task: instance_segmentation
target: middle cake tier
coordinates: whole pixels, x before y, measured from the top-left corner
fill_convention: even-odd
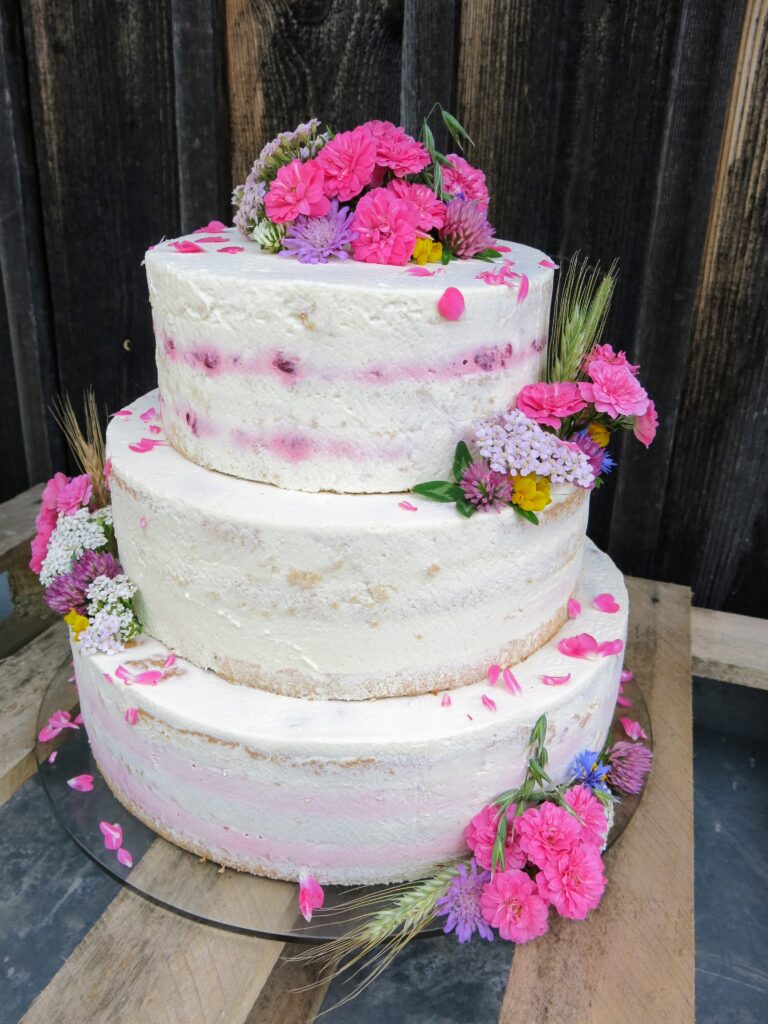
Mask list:
[[[588,493],[567,485],[553,489],[553,500],[535,526],[508,510],[463,519],[453,507],[406,495],[346,495],[293,492],[219,474],[188,461],[162,439],[156,391],[134,403],[111,423],[107,438],[115,528],[124,570],[138,586],[138,611],[146,631],[187,659],[235,681],[290,696],[351,700],[413,694],[454,687],[482,677],[491,663],[515,664],[543,645],[562,626],[581,566],[588,505]]]

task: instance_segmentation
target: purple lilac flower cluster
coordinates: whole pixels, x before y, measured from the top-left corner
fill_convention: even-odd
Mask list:
[[[589,488],[594,484],[595,474],[588,457],[577,445],[561,441],[553,434],[547,432],[517,409],[513,410],[498,420],[483,421],[475,425],[475,438],[481,455],[489,461],[491,468],[497,472],[523,476],[531,474],[548,478],[554,483],[572,483],[583,488]]]

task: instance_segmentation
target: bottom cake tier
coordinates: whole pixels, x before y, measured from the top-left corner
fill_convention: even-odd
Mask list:
[[[549,643],[511,669],[517,685],[509,689],[500,675],[494,687],[485,679],[445,693],[354,701],[301,700],[234,684],[180,659],[166,666],[169,650],[147,635],[120,655],[85,656],[74,643],[75,667],[82,713],[97,764],[115,795],[133,814],[171,842],[229,867],[272,877],[294,880],[306,868],[323,884],[390,882],[416,878],[465,852],[464,831],[469,819],[499,793],[522,782],[526,769],[528,738],[537,718],[546,713],[550,773],[557,783],[566,779],[573,759],[584,750],[599,750],[607,734],[616,701],[623,655],[612,653],[576,658],[557,648],[561,640],[586,633],[600,642],[626,639],[628,607],[623,578],[609,558],[587,542],[576,598],[583,609]],[[592,605],[596,595],[611,593],[619,609],[605,613]]]

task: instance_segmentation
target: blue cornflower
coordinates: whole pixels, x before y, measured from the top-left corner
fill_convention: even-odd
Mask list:
[[[575,779],[593,790],[610,791],[605,780],[610,769],[609,765],[601,761],[599,751],[593,751],[585,750],[576,757],[570,767],[570,773]]]

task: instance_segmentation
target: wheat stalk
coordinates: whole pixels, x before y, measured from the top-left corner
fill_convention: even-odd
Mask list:
[[[614,260],[607,273],[602,274],[599,263],[591,267],[587,258],[581,258],[577,252],[570,260],[558,283],[552,327],[550,334],[547,355],[547,378],[548,382],[577,381],[584,378],[583,367],[585,357],[598,343],[603,332],[615,287],[618,263]]]
[[[106,456],[105,440],[101,425],[94,391],[90,387],[83,393],[85,426],[84,430],[68,395],[54,399],[52,412],[64,435],[75,459],[82,472],[88,474],[91,480],[94,500],[99,508],[109,504],[110,498],[104,475]]]

